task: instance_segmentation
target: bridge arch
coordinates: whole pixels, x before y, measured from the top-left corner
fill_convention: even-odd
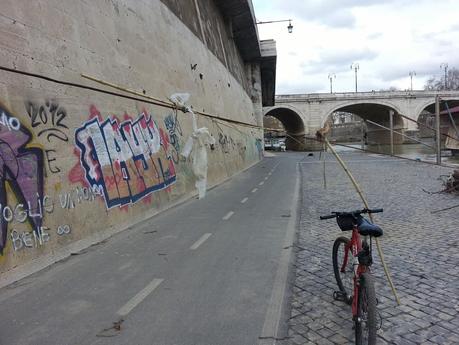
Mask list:
[[[435,113],[435,98],[433,98],[425,100],[416,107],[415,114],[415,119],[417,120],[423,111],[426,110],[433,114]],[[445,97],[441,96],[441,99],[448,102],[449,109],[456,106],[459,106],[459,96],[456,97],[452,96],[447,96]],[[445,108],[440,102],[440,109],[441,111],[445,110]]]
[[[286,150],[304,150],[304,141],[305,131],[306,127],[302,116],[300,111],[293,106],[289,105],[283,105],[281,106],[275,106],[264,110],[263,116],[271,116],[277,119],[281,122],[284,127],[287,134],[286,141]]]
[[[394,111],[394,115],[396,114],[398,115],[403,113],[400,108],[391,102],[370,100],[368,101],[362,100],[358,101],[354,100],[333,105],[330,109],[325,109],[325,116],[322,120],[322,128],[333,113],[338,111],[342,111],[352,113],[364,119],[371,119],[369,115],[365,115],[364,116],[365,112],[373,110],[372,108],[375,108],[378,114],[381,115],[382,110],[385,109],[387,118],[390,110]],[[399,122],[404,120],[399,116],[397,116],[401,119],[398,120]]]
[[[390,128],[390,113],[393,112],[393,125],[394,130],[400,132],[407,126],[406,121],[401,115],[401,109],[391,102],[373,100],[365,101],[354,101],[350,102],[344,102],[333,107],[324,119],[323,125],[327,122],[333,113],[339,111],[355,114],[363,120],[365,124],[364,128],[365,136],[368,143],[381,144],[386,144],[390,143],[390,131],[385,128]],[[403,142],[403,136],[395,134],[394,139],[394,143]]]

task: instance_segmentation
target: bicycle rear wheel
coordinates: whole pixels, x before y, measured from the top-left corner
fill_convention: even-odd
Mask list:
[[[376,300],[373,276],[367,272],[361,275],[358,295],[357,314],[355,321],[355,337],[356,345],[375,345],[376,343]]]
[[[335,241],[333,247],[332,257],[334,273],[338,286],[340,291],[346,295],[346,302],[349,303],[352,301],[353,287],[354,284],[353,279],[354,272],[353,271],[353,258],[352,253],[350,248],[348,248],[348,256],[347,263],[342,272],[341,270],[344,260],[346,248],[351,240],[345,237],[338,237]]]

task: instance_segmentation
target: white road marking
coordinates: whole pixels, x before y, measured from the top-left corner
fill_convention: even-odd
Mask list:
[[[248,198],[249,197],[245,197],[245,198],[241,200],[241,203],[243,203],[247,202]]]
[[[268,180],[268,177],[265,177],[264,179],[265,181]]]
[[[288,269],[292,252],[292,246],[294,242],[295,236],[298,202],[299,204],[299,165],[297,165],[296,178],[292,206],[292,213],[287,226],[284,239],[283,249],[279,261],[271,295],[266,314],[261,334],[259,338],[258,345],[273,345],[277,343],[275,340],[278,336],[280,321],[282,314],[282,308],[288,276]]]
[[[212,234],[210,233],[205,233],[202,237],[193,244],[190,248],[190,250],[195,250],[207,240]]]
[[[153,279],[149,284],[132,298],[122,307],[117,311],[117,314],[121,316],[126,316],[149,295],[162,283],[164,279]]]
[[[348,163],[364,163],[383,162],[399,162],[403,163],[407,161],[406,160],[400,159],[394,159],[382,158],[378,160],[371,159],[351,160],[345,162]],[[297,162],[300,164],[323,164],[323,161],[310,161],[308,162]],[[338,164],[340,163],[336,161],[326,161],[327,164],[331,163]]]
[[[234,213],[235,212],[231,211],[229,212],[221,219],[226,220],[227,220],[232,217],[232,216]]]
[[[257,188],[255,188],[250,192],[254,193],[259,189]]]
[[[272,175],[272,172],[269,172],[268,175]]]
[[[263,181],[259,183],[260,186],[264,184],[264,181]]]
[[[280,163],[281,162],[277,163],[271,170],[271,173],[274,172],[277,167]]]

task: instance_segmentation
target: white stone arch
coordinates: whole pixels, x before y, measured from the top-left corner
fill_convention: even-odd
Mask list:
[[[277,109],[287,109],[293,112],[294,113],[296,113],[301,120],[303,127],[304,132],[308,131],[307,130],[307,127],[305,119],[306,118],[304,114],[301,110],[294,106],[287,104],[281,104],[270,107],[264,107],[263,110],[263,117],[268,115],[268,113],[273,111]]]
[[[418,120],[421,113],[426,107],[435,103],[435,98],[433,98],[426,100],[422,100],[422,103],[419,103],[416,108],[415,111],[415,118],[416,122]]]
[[[418,121],[420,115],[423,110],[429,106],[435,103],[435,98],[431,98],[431,99],[426,100],[422,100],[424,101],[418,105],[415,111],[415,120]],[[442,100],[449,101],[459,101],[459,96],[441,96]]]
[[[322,115],[321,123],[321,127],[324,127],[326,121],[329,117],[334,112],[344,107],[361,104],[373,104],[385,106],[392,109],[399,114],[402,114],[401,108],[391,102],[380,100],[368,99],[370,100],[361,100],[355,101],[357,100],[348,101],[336,104],[334,101],[330,109],[326,109]],[[405,122],[403,118],[401,119]]]
[[[263,107],[263,116],[266,116],[268,112],[269,112],[276,109],[286,108],[298,114],[303,120],[303,123],[305,117],[302,111],[300,110],[296,107],[289,104],[279,103],[281,104],[270,107]]]

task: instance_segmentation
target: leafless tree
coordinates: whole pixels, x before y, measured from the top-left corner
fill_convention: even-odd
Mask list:
[[[453,67],[448,70],[447,73],[446,88],[449,90],[459,90],[459,70]],[[440,77],[433,76],[428,79],[426,84],[424,87],[425,90],[445,90],[445,76],[443,75]]]

